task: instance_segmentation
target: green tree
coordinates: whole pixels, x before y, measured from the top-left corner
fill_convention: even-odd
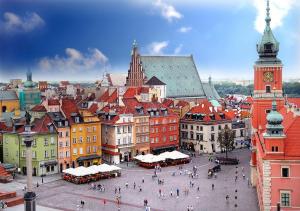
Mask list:
[[[220,131],[218,135],[218,142],[222,151],[225,151],[226,155],[226,160],[228,157],[228,151],[229,151],[233,150],[234,146],[235,131],[231,129],[227,126],[225,126],[225,128]]]

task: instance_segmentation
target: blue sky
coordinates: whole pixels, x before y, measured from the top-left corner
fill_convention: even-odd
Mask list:
[[[131,46],[134,39],[138,42],[141,54],[169,54],[188,55],[193,54],[200,76],[205,81],[209,75],[216,79],[253,79],[253,64],[257,58],[256,45],[260,38],[264,26],[265,0],[187,0],[183,1],[177,0],[104,0],[100,1],[92,0],[81,0],[9,1],[0,1],[0,81],[5,81],[11,78],[25,78],[26,68],[32,68],[34,80],[95,80],[101,78],[104,70],[108,72],[119,72],[126,73],[129,66]],[[271,12],[273,31],[280,44],[280,51],[279,56],[284,64],[284,78],[294,78],[300,75],[300,36],[299,32],[300,18],[300,4],[294,0],[271,0]]]

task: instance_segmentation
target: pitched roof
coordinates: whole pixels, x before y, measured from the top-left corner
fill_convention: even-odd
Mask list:
[[[0,91],[0,100],[18,100],[18,97],[15,91],[10,90],[8,91]]]
[[[221,98],[217,92],[213,84],[211,83],[202,83],[204,92],[207,98],[210,99],[218,100],[221,99]]]
[[[167,107],[174,106],[174,101],[171,99],[165,98],[167,99],[163,99],[165,100],[162,102],[163,105]]]
[[[135,98],[136,95],[140,95],[142,93],[149,93],[149,87],[128,87],[126,91],[123,95],[123,98]]]
[[[190,105],[189,104],[187,101],[181,100],[176,104],[176,107],[182,107]]]
[[[98,99],[99,102],[107,102],[107,100],[109,97],[109,90],[106,90]]]
[[[117,92],[117,88],[109,97],[107,100],[108,103],[116,103],[118,98]]]
[[[73,120],[73,118],[71,116],[72,113],[79,113],[79,111],[76,105],[76,104],[75,100],[66,98],[62,99],[62,104],[61,109],[70,123],[74,123]]]
[[[205,97],[201,81],[192,56],[142,56],[140,57],[145,74],[148,79],[151,79],[154,75],[161,81],[167,84],[166,93],[167,97]]]
[[[110,85],[115,86],[125,86],[126,82],[126,80],[127,74],[119,74],[115,73],[113,74],[109,73],[108,75],[107,73],[108,80],[110,84]]]
[[[151,79],[146,82],[146,85],[167,85],[164,83],[156,77],[154,76],[152,77],[151,78]]]
[[[288,102],[294,104],[299,108],[300,108],[300,98],[288,98]]]
[[[89,108],[88,110],[92,113],[96,113],[96,112],[98,109],[98,105],[95,103],[93,103]]]
[[[47,112],[46,107],[45,109],[44,105],[38,104],[40,105],[37,105],[30,109],[32,110],[29,111],[38,112]]]

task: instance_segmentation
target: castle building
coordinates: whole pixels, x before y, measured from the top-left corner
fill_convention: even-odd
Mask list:
[[[279,45],[272,32],[270,25],[271,20],[270,15],[269,0],[267,0],[267,6],[266,25],[261,42],[257,46],[257,51],[260,56],[254,66],[254,92],[252,110],[252,153],[250,165],[251,165],[251,181],[253,186],[256,186],[260,210],[267,211],[276,211],[278,206],[286,210],[299,210],[300,206],[300,136],[300,114],[299,109],[293,106],[285,105],[282,88],[282,63],[277,57],[279,49]]]

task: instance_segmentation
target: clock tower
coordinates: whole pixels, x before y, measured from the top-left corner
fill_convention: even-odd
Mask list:
[[[274,36],[270,24],[271,21],[270,14],[269,0],[267,0],[266,18],[265,19],[266,24],[261,41],[257,45],[257,50],[259,57],[254,66],[254,90],[253,94],[252,117],[251,119],[252,123],[252,143],[251,166],[251,182],[253,186],[256,186],[256,182],[257,174],[256,170],[257,160],[257,150],[256,146],[260,143],[256,143],[257,137],[258,134],[262,133],[266,130],[267,120],[267,116],[272,110],[272,102],[276,103],[278,112],[284,105],[284,100],[282,86],[282,71],[283,65],[281,61],[277,56],[279,51],[279,43]]]
[[[266,118],[267,114],[271,111],[272,100],[275,98],[277,105],[277,109],[279,110],[283,107],[284,103],[283,93],[282,88],[282,70],[283,66],[281,60],[276,57],[279,51],[279,43],[275,38],[272,32],[270,25],[271,20],[270,13],[269,0],[267,0],[266,18],[265,20],[266,24],[263,35],[261,41],[257,45],[257,50],[259,57],[254,66],[254,91],[253,100],[254,100],[252,113],[253,115],[252,121],[252,125],[254,132],[260,129],[265,129],[266,123]]]

